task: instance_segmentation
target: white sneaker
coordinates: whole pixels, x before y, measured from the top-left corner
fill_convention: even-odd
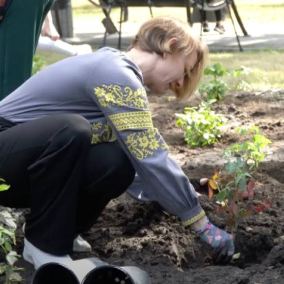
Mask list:
[[[73,247],[73,251],[76,252],[90,252],[91,250],[91,245],[79,235],[78,236],[75,240],[74,238]]]
[[[78,236],[73,242],[73,252],[91,252],[91,245],[79,235]],[[26,223],[24,223],[22,227],[22,230],[25,235],[25,227]]]
[[[73,261],[69,255],[61,256],[57,256],[46,253],[37,248],[32,244],[25,238],[24,239],[24,245],[23,258],[28,262],[34,265],[35,269],[38,269],[41,265],[52,262],[61,263],[71,262]]]

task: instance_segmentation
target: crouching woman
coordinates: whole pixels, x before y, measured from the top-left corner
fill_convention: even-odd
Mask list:
[[[63,60],[46,68],[31,78],[6,98],[0,102],[1,129],[0,136],[0,174],[12,188],[0,194],[0,205],[12,207],[30,207],[30,214],[26,217],[24,258],[36,267],[48,262],[64,262],[71,261],[69,254],[78,247],[80,234],[90,229],[110,200],[117,197],[127,190],[147,195],[150,199],[158,202],[168,211],[180,217],[184,226],[193,228],[204,242],[210,245],[218,255],[218,260],[228,260],[235,251],[231,235],[213,225],[208,219],[198,200],[197,194],[179,166],[168,154],[168,147],[158,130],[153,126],[144,85],[158,95],[170,89],[175,93],[178,99],[186,99],[195,91],[206,61],[207,48],[200,40],[194,37],[188,24],[174,18],[162,17],[149,20],[142,25],[128,51],[123,53],[113,48],[103,48],[93,53]]]

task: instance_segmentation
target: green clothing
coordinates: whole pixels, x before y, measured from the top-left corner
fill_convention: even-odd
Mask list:
[[[12,92],[28,79],[31,75],[34,52],[35,52],[42,25],[46,15],[53,4],[54,0],[13,0],[9,8],[0,24],[0,100]]]

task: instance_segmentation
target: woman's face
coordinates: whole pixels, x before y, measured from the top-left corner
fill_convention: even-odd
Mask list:
[[[194,67],[197,59],[197,56],[196,52],[193,52],[189,55],[177,54],[171,55],[173,54],[166,53],[163,57],[159,57],[152,72],[152,76],[150,78],[148,82],[145,82],[147,87],[156,94],[160,94],[164,92],[174,86],[177,88],[181,88],[183,84],[186,72],[186,68],[190,68],[190,71]]]

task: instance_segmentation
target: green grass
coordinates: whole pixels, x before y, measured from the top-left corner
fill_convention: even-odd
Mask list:
[[[269,88],[284,88],[284,50],[282,51],[266,50],[268,51],[257,51],[238,53],[211,53],[209,56],[209,60],[207,66],[210,66],[217,62],[221,63],[223,68],[228,69],[232,76],[223,77],[223,79],[232,89],[236,86],[238,79],[233,76],[233,71],[239,67],[244,66],[251,69],[251,73],[247,75],[242,75],[238,78],[242,79],[246,82],[251,85],[252,89],[257,90],[265,90]],[[209,79],[203,78],[203,81],[207,81]]]
[[[42,60],[43,61],[45,66],[47,66],[57,62],[67,57],[64,57],[66,56],[57,53],[51,52],[37,52],[36,55],[39,55]]]
[[[239,12],[243,21],[247,21],[266,22],[271,22],[284,23],[283,12],[284,14],[284,5],[283,3],[281,4],[274,4],[276,5],[268,4],[258,5],[256,4],[252,5],[246,4],[241,5],[237,5]]]

